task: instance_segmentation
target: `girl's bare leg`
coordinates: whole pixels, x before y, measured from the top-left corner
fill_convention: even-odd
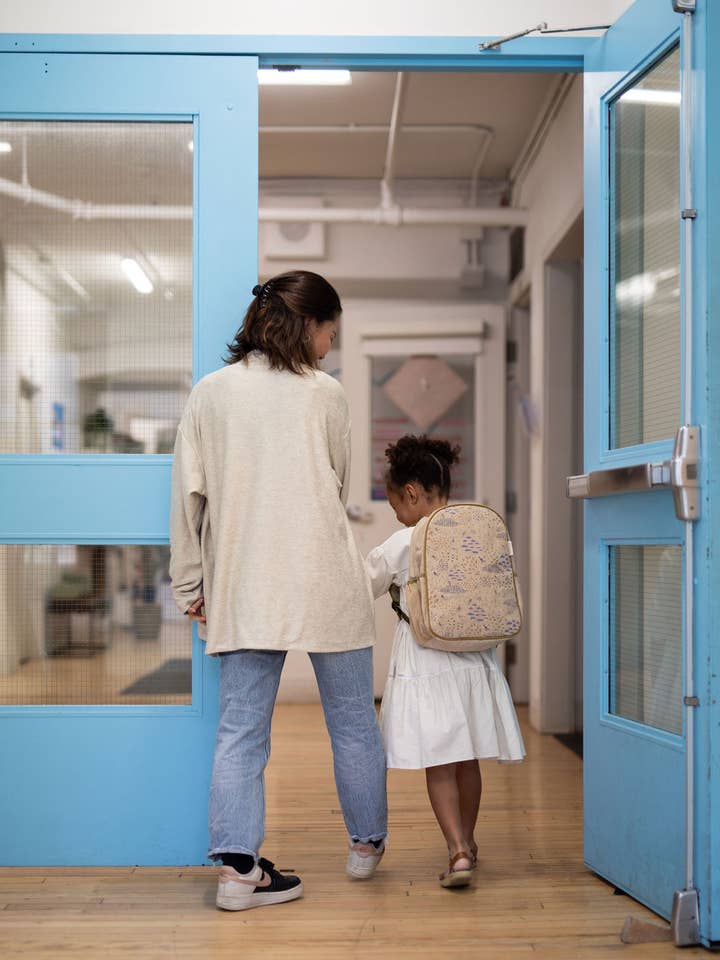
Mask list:
[[[480,768],[477,760],[458,762],[456,766],[456,778],[463,835],[465,843],[473,854],[477,856],[477,846],[474,835],[482,792],[482,781]]]
[[[426,782],[431,805],[448,846],[449,853],[451,857],[457,853],[468,850],[464,830],[456,771],[457,764],[446,764],[426,768]],[[471,862],[469,857],[458,861],[454,867],[458,870],[467,870]]]

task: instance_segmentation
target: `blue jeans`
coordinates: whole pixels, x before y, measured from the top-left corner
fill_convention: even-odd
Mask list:
[[[220,710],[209,804],[209,858],[217,860],[222,852],[249,854],[257,859],[265,831],[265,802],[264,771],[270,752],[271,719],[286,652],[245,649],[221,655]],[[387,830],[386,759],[374,707],[373,692],[372,647],[345,652],[310,653],[333,751],[336,786],[348,833],[353,840],[365,842],[385,838]]]

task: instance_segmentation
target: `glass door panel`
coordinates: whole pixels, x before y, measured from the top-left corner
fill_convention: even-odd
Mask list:
[[[681,355],[680,348],[680,233],[678,217],[680,190],[680,48],[676,47],[627,88],[609,105],[611,170],[610,195],[615,198],[610,207],[610,341],[611,389],[610,448],[624,447],[672,438],[680,422]]]
[[[168,570],[169,546],[157,544],[137,545],[16,544],[0,546],[0,606],[4,610],[0,626],[0,705],[115,704],[190,704],[192,700],[192,631],[189,623],[173,603]]]
[[[15,121],[0,121],[0,139],[10,147],[0,159],[0,239],[3,251],[4,292],[3,349],[0,355],[0,453],[171,453],[179,417],[192,382],[193,178],[193,122]]]
[[[619,545],[609,549],[610,585],[610,632],[609,713],[677,735],[682,735],[682,552],[680,546],[670,545],[635,546]]]

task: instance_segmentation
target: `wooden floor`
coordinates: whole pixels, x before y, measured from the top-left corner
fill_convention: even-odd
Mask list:
[[[581,860],[581,761],[552,737],[541,737],[524,727],[529,758],[522,765],[502,766],[490,761],[483,765],[485,787],[479,825],[480,860],[473,889],[444,891],[435,878],[444,865],[444,845],[429,808],[421,771],[389,772],[390,842],[386,857],[372,882],[351,882],[344,874],[344,831],[332,781],[330,753],[319,707],[286,705],[277,708],[268,781],[268,837],[263,853],[280,867],[296,869],[303,877],[306,893],[303,900],[241,913],[224,913],[214,908],[215,868],[0,869],[0,956],[2,960],[60,958],[223,960],[330,958],[534,958],[538,960],[599,960],[624,956],[639,960],[707,956],[701,949],[676,950],[670,943],[622,944],[618,938],[626,915],[656,920],[649,912],[589,872]]]
[[[185,659],[189,661],[192,654],[192,639],[187,622],[163,622],[159,637],[154,640],[139,640],[132,631],[116,626],[112,628],[107,649],[95,649],[80,642],[71,648],[72,652],[61,656],[31,658],[8,676],[0,677],[0,705],[103,704],[190,704],[192,699],[189,687],[186,693],[126,695],[123,691],[141,678],[162,666],[168,660]],[[84,627],[87,635],[87,618],[79,615],[74,618]]]

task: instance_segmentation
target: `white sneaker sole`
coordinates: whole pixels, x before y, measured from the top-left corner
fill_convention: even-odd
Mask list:
[[[373,876],[377,868],[382,857],[373,857],[361,858],[357,856],[353,857],[351,853],[346,865],[346,874],[351,878],[360,880],[364,879],[368,879]]]
[[[288,902],[302,897],[304,893],[302,882],[298,885],[285,891],[270,892],[266,893],[256,892],[238,894],[234,893],[222,893],[218,891],[216,898],[216,906],[220,909],[231,911],[238,911],[263,906]]]

